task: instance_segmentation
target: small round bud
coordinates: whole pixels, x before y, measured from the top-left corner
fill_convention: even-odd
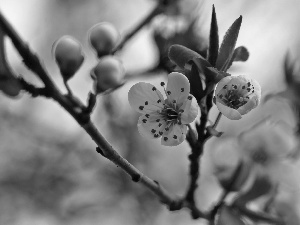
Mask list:
[[[125,72],[125,70],[120,60],[113,56],[104,56],[106,57],[102,57],[96,66],[91,72],[91,76],[95,81],[95,89],[96,93],[100,93],[105,91],[109,89],[117,88],[119,86],[123,83],[123,79]]]
[[[107,22],[103,22],[97,24],[90,28],[88,36],[90,44],[96,51],[99,58],[105,55],[108,55],[113,48],[115,47],[120,38],[120,35],[117,29],[111,24]]]
[[[54,43],[53,48],[53,52],[54,56],[64,80],[68,80],[69,79],[75,74],[82,64],[84,60],[84,57],[81,43],[73,37],[71,36],[63,36]]]

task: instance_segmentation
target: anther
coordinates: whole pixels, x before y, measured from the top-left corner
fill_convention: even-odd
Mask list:
[[[152,129],[151,132],[154,133],[157,131],[154,129]]]
[[[151,116],[149,114],[145,114],[145,117],[149,118]]]
[[[142,110],[144,109],[144,106],[140,106],[139,109]]]
[[[163,82],[161,82],[160,85],[163,86],[166,84]]]
[[[164,141],[167,141],[168,139],[168,137],[164,137]]]
[[[156,87],[153,87],[152,90],[155,91],[156,91]]]
[[[175,135],[172,137],[175,139],[177,139],[177,136]]]
[[[184,88],[181,88],[181,92],[184,92]]]
[[[148,101],[147,102],[146,100],[145,105],[148,105]]]
[[[171,95],[171,91],[167,91],[167,94],[170,95]]]

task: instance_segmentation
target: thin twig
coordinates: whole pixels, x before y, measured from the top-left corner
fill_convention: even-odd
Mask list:
[[[222,114],[223,113],[219,112],[217,117],[213,125],[212,126],[212,127],[214,130],[217,126],[222,116]]]
[[[147,24],[156,16],[162,13],[164,8],[162,4],[160,3],[158,3],[156,7],[139,23],[136,27],[126,34],[122,40],[111,52],[111,54],[115,54],[118,51],[122,49],[127,42],[128,41],[142,28]]]

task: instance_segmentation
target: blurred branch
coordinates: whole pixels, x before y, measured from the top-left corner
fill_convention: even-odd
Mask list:
[[[112,50],[111,54],[115,54],[118,51],[122,49],[127,42],[128,41],[141,29],[150,22],[156,16],[160,14],[164,11],[165,6],[160,2],[158,2],[156,7],[140,22],[137,26],[127,33],[118,45]]]
[[[210,218],[214,221],[216,215],[218,211],[223,205],[225,200],[228,195],[232,190],[234,185],[240,174],[243,164],[241,161],[237,166],[233,173],[229,184],[227,188],[225,189],[224,190],[222,194],[212,210],[211,210],[210,214]]]

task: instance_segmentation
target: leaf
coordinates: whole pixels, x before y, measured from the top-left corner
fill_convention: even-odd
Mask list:
[[[184,46],[176,44],[177,45],[173,45],[169,48],[169,52],[168,55],[170,60],[177,65],[182,68],[184,68],[186,64],[187,63],[193,59],[196,58],[201,58],[202,56],[196,52]]]
[[[249,189],[249,190],[242,194],[237,197],[239,198],[236,199],[234,204],[241,205],[247,204],[247,203],[252,201],[262,196],[267,194],[272,190],[273,186],[273,185],[269,178],[265,176],[262,176],[256,175],[255,179],[252,185]]]
[[[5,35],[4,31],[3,31],[0,26],[0,90],[1,90],[7,95],[11,97],[15,97],[19,95],[19,94],[22,89],[22,87],[20,83],[12,71],[7,63],[7,60],[5,54],[5,50],[4,43]]]
[[[200,74],[196,66],[197,65],[192,65],[191,68],[191,70],[187,70],[183,73],[187,76],[188,80],[189,78],[190,86],[191,91],[190,89],[191,94],[195,97],[198,102],[203,98],[205,94],[204,91],[203,85],[201,79]]]
[[[247,49],[247,48],[243,47],[245,46],[241,46],[235,49],[232,57],[230,63],[228,63],[227,69],[229,69],[234,61],[243,61],[241,62],[247,61],[249,57],[249,53]]]
[[[234,51],[233,58],[232,56],[233,60],[234,61],[247,61],[249,57],[249,53],[246,47],[242,46],[237,47]]]
[[[233,55],[234,50],[238,36],[240,28],[242,21],[242,16],[239,17],[239,18],[235,20],[235,21],[227,31],[221,45],[218,56],[217,60],[216,65],[215,67],[219,70],[225,71],[226,73],[227,67],[227,66],[230,62]]]
[[[219,46],[219,41],[218,28],[216,14],[214,5],[213,5],[211,22],[209,40],[208,59],[208,60],[212,66],[215,66],[216,61],[217,61]]]
[[[247,223],[243,222],[241,214],[237,211],[228,206],[224,205],[219,211],[219,216],[215,224],[218,225],[244,225]]]
[[[211,77],[213,82],[217,83],[222,79],[227,76],[231,76],[230,74],[222,71],[218,71],[216,68],[212,67],[207,67],[207,73],[206,71],[207,77]]]

